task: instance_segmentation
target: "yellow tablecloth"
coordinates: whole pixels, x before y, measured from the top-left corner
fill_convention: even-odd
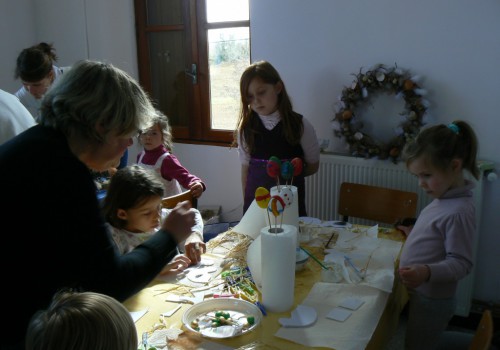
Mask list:
[[[293,350],[305,349],[303,345],[276,337],[275,333],[280,329],[279,318],[290,318],[290,311],[281,313],[268,313],[263,319],[261,325],[251,332],[233,338],[211,341],[237,349],[275,349]],[[183,287],[178,285],[166,283],[156,280],[147,287],[124,303],[130,311],[149,309],[147,313],[136,322],[139,340],[144,332],[151,331],[156,323],[158,323],[160,314],[176,307],[178,304],[165,301],[167,292]],[[401,285],[396,277],[392,292],[389,296],[383,313],[366,349],[383,349],[397,327],[400,313],[407,301],[406,289]],[[314,284],[321,280],[321,267],[311,259],[304,269],[296,274],[295,283],[294,306],[292,310],[306,298]],[[168,328],[178,328],[183,329],[182,322],[182,315],[191,305],[183,303],[181,309],[171,317],[165,319]],[[402,241],[403,237],[399,231],[395,230],[387,233],[380,233],[378,237]],[[315,256],[323,258],[323,247],[307,247]],[[196,343],[206,340],[188,332],[190,338]],[[328,349],[316,347],[313,349]]]

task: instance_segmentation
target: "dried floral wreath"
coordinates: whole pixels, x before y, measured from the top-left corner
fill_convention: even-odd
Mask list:
[[[380,64],[365,73],[360,70],[351,86],[343,89],[334,119],[339,123],[340,128],[333,131],[337,137],[344,137],[349,146],[352,155],[367,158],[377,157],[381,159],[391,159],[394,163],[398,162],[402,150],[405,144],[416,136],[423,125],[423,117],[428,107],[428,103],[422,96],[426,95],[426,90],[420,88],[417,83],[419,76],[411,76],[407,70],[402,70],[396,66],[389,68]],[[401,112],[402,122],[396,129],[396,135],[387,144],[377,141],[362,131],[363,124],[356,112],[356,108],[362,104],[369,102],[371,97],[382,92],[404,98],[405,104],[405,110]]]

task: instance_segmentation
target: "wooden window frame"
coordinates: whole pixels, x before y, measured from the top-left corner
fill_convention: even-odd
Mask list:
[[[227,146],[232,143],[234,130],[224,130],[212,129],[211,124],[209,67],[208,50],[208,30],[213,29],[240,27],[246,27],[250,29],[250,20],[239,21],[208,23],[206,19],[205,0],[182,0],[185,24],[177,25],[147,25],[147,0],[134,0],[135,12],[139,81],[141,85],[148,93],[152,94],[152,79],[150,71],[150,55],[148,41],[148,33],[181,30],[185,31],[186,44],[185,53],[186,60],[185,65],[187,67],[194,63],[197,67],[197,84],[193,84],[187,95],[188,105],[188,126],[172,126],[172,131],[175,142],[182,143],[201,144]],[[237,119],[235,115],[235,128]]]

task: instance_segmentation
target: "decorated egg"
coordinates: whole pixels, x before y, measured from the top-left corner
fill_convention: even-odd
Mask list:
[[[267,208],[271,197],[269,192],[266,188],[262,187],[258,187],[256,190],[255,195],[256,202],[259,207],[264,209]]]
[[[351,119],[353,114],[352,111],[349,110],[345,110],[342,114],[343,121],[344,120],[349,120]]]
[[[279,216],[284,210],[285,206],[285,204],[283,200],[280,196],[276,195],[272,196],[269,202],[268,207],[268,211],[272,213],[275,217]]]
[[[266,169],[267,173],[269,176],[274,178],[279,176],[280,173],[281,163],[280,159],[274,156],[272,156],[269,160],[267,164]]]
[[[285,207],[290,207],[293,202],[293,197],[294,199],[293,193],[291,188],[286,186],[282,186],[280,191],[279,194],[285,204]]]
[[[395,158],[395,157],[399,156],[399,152],[400,153],[398,148],[395,147],[391,149],[389,153],[391,157]]]
[[[280,158],[279,158],[275,156],[271,156],[269,159],[270,161],[274,161],[279,164],[281,165],[281,161]]]
[[[415,85],[413,81],[409,79],[408,79],[404,81],[404,90],[409,91],[407,90],[411,90],[413,89]]]
[[[281,175],[283,179],[288,180],[292,178],[294,169],[292,164],[290,161],[286,161],[282,163],[281,168]]]
[[[303,163],[301,158],[295,158],[291,160],[291,163],[293,167],[293,176],[297,176],[302,173],[303,169]]]
[[[385,74],[383,72],[379,71],[376,74],[376,80],[380,82],[383,82],[385,79]]]

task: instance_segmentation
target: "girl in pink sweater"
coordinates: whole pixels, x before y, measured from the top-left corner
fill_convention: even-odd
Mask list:
[[[171,152],[173,146],[171,130],[167,116],[157,110],[157,116],[154,118],[152,126],[148,129],[142,131],[139,135],[139,141],[144,149],[137,155],[137,164],[146,168],[152,169],[160,174],[164,182],[165,188],[165,198],[183,192],[182,188],[190,190],[195,198],[199,198],[205,190],[206,186],[202,180],[188,171]]]
[[[422,130],[415,140],[406,146],[403,153],[408,170],[417,177],[419,184],[434,200],[423,209],[411,231],[402,227],[398,227],[408,234],[400,259],[399,276],[409,292],[409,312],[405,343],[405,349],[434,349],[438,344],[440,339],[455,311],[455,294],[458,282],[472,271],[473,263],[473,238],[476,233],[476,219],[472,190],[475,184],[464,178],[464,170],[468,170],[477,180],[479,176],[476,160],[478,144],[474,130],[464,121],[455,121],[448,125],[438,125]]]

